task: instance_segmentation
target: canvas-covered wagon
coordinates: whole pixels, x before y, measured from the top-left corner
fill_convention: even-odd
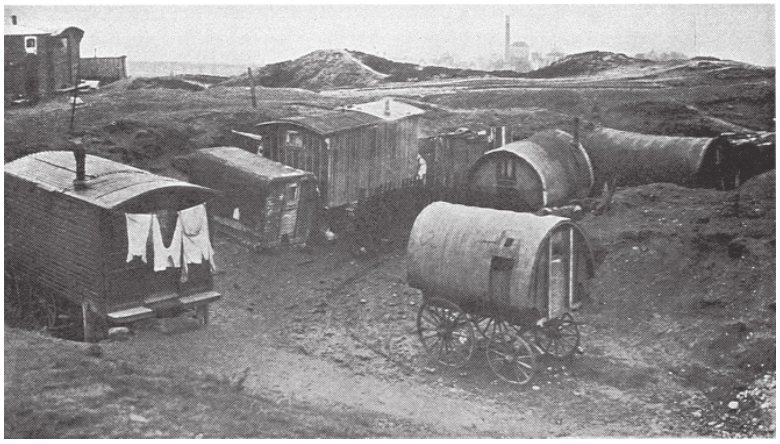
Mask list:
[[[545,207],[564,205],[572,200],[587,197],[594,183],[594,175],[590,159],[582,146],[569,134],[560,130],[549,130],[537,133],[527,139],[510,143],[499,148],[487,152],[478,159],[469,170],[467,180],[469,189],[480,191],[494,195],[507,203],[502,207],[519,211],[536,211]]]
[[[528,382],[533,374],[537,353],[569,359],[579,347],[579,331],[571,313],[589,296],[588,283],[594,274],[594,263],[590,246],[581,228],[569,219],[435,202],[424,209],[415,221],[408,243],[408,284],[422,291],[423,299],[417,319],[418,334],[427,353],[438,363],[458,367],[469,360],[475,348],[475,331],[488,339],[487,357],[492,370],[505,381],[521,384]]]
[[[312,230],[318,206],[318,193],[316,180],[313,174],[280,163],[235,147],[216,147],[201,149],[175,160],[174,165],[188,174],[189,182],[219,190],[222,194],[210,202],[211,213],[219,229],[261,247],[276,247],[282,245],[297,245],[306,243]]]
[[[103,158],[66,151],[50,151],[32,154],[6,164],[4,168],[5,242],[6,261],[38,281],[41,286],[82,307],[85,340],[101,339],[109,325],[130,323],[142,319],[195,309],[203,322],[207,322],[208,304],[221,297],[213,288],[212,271],[214,264],[205,202],[216,193],[207,188],[156,175]]]
[[[596,179],[596,189],[601,189],[605,183],[614,186],[632,186],[660,182],[671,183],[687,187],[722,188],[722,178],[727,172],[729,165],[724,164],[730,153],[728,140],[723,137],[706,138],[702,137],[677,137],[641,134],[602,127],[597,127],[582,138],[582,143],[591,159]]]

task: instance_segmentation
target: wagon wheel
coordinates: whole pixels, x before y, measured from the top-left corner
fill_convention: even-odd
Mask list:
[[[577,324],[571,314],[567,313],[559,317],[548,320],[543,326],[534,329],[534,337],[536,344],[542,352],[561,360],[570,359],[578,348],[580,340],[580,336]]]
[[[492,371],[501,379],[509,383],[521,385],[528,383],[533,376],[536,363],[532,347],[513,329],[504,322],[496,321],[487,349],[487,360]]]
[[[439,298],[433,298],[423,302],[418,312],[417,321],[417,331],[427,355],[432,359],[443,365],[453,367],[459,367],[465,364],[470,358],[473,352],[475,339],[474,329],[471,322],[466,313],[461,310],[455,303]]]

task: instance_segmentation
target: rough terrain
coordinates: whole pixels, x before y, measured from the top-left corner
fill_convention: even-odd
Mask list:
[[[408,223],[385,232],[382,250],[361,255],[348,235],[332,243],[316,242],[304,249],[257,252],[218,235],[215,246],[220,272],[214,280],[225,297],[213,306],[211,324],[203,329],[186,317],[137,324],[129,341],[104,342],[97,349],[9,329],[5,329],[5,437],[197,437],[365,437],[520,437],[775,436],[776,241],[775,177],[773,170],[746,183],[736,192],[686,189],[665,183],[618,190],[609,212],[587,215],[580,223],[605,249],[592,288],[593,300],[574,315],[581,323],[583,353],[572,364],[549,362],[530,386],[516,389],[493,378],[480,353],[462,370],[444,371],[428,364],[415,335],[414,319],[421,295],[406,285],[404,254]],[[472,79],[386,84],[369,88],[331,90],[320,94],[300,89],[258,88],[258,108],[252,109],[247,88],[218,86],[196,91],[154,85],[130,90],[132,79],[84,96],[85,105],[77,109],[74,129],[87,151],[165,174],[172,174],[171,157],[201,147],[230,144],[230,129],[246,130],[259,121],[393,94],[425,107],[424,135],[471,124],[514,124],[522,137],[552,126],[566,130],[574,116],[620,129],[672,135],[711,135],[737,126],[774,132],[774,78],[738,77],[724,79],[693,69],[668,82],[662,79]],[[33,107],[5,110],[5,161],[46,149],[70,149],[69,110],[65,97],[57,97]]]

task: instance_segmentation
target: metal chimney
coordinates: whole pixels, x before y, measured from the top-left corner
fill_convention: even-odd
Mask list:
[[[85,174],[85,161],[86,153],[84,148],[81,144],[77,144],[74,148],[73,151],[76,162],[76,178],[73,182],[74,188],[76,190],[83,190],[87,188]]]
[[[12,25],[17,25],[17,17],[16,15],[12,15],[11,18]]]

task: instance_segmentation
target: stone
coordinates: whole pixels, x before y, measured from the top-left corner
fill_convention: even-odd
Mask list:
[[[128,327],[124,326],[119,326],[117,327],[113,327],[108,330],[108,338],[112,340],[122,341],[130,339],[131,333]]]

